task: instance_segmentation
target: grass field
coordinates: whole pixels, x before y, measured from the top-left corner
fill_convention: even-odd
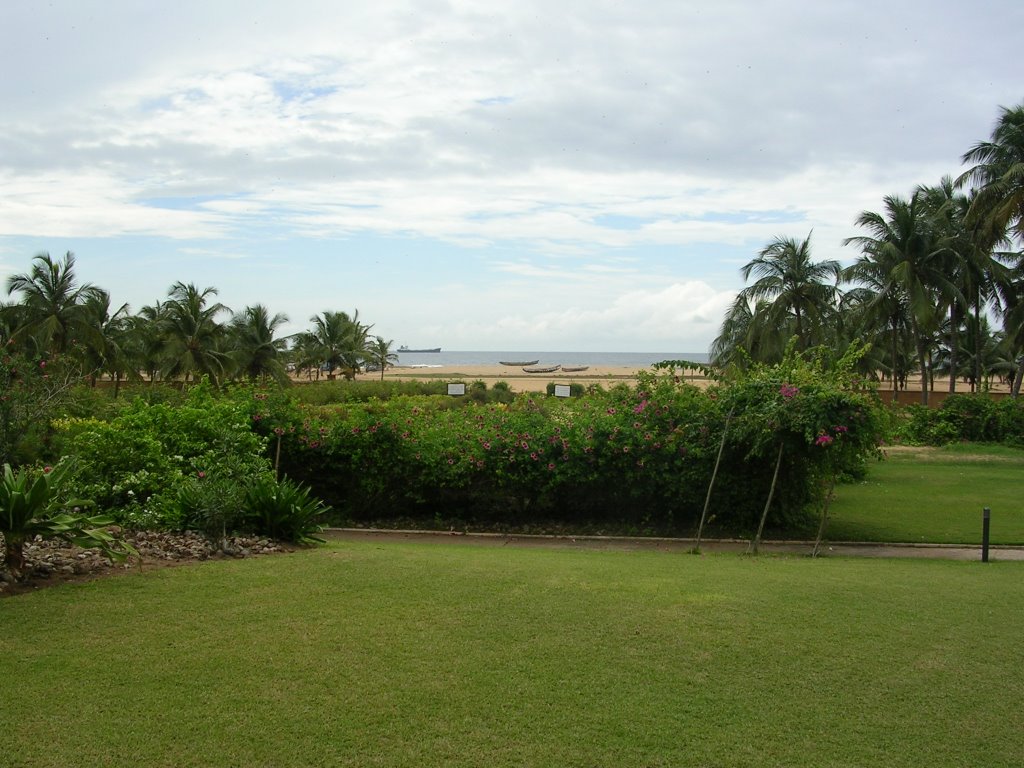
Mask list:
[[[982,509],[987,506],[992,510],[991,541],[995,544],[1024,544],[1024,450],[974,444],[935,448],[891,448],[885,461],[871,464],[867,478],[861,482],[837,487],[827,537],[836,540],[925,542],[950,543],[979,543],[982,535]]]
[[[388,542],[337,542],[315,550],[245,561],[212,562],[49,589],[0,601],[0,764],[8,766],[918,766],[1021,766],[1024,692],[1024,565],[998,563],[750,557]]]

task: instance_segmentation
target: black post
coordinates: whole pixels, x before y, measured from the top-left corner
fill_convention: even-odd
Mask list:
[[[990,522],[991,512],[990,508],[986,507],[983,510],[983,526],[982,549],[982,562],[987,563],[989,560],[989,544]]]

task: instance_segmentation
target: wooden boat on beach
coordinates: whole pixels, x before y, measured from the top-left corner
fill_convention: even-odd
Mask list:
[[[589,365],[584,365],[580,366],[562,366],[561,368],[562,372],[580,372],[585,371],[589,369]]]
[[[553,365],[555,366],[523,367],[522,370],[527,373],[552,373],[559,370],[560,365]]]
[[[499,364],[503,366],[516,367],[525,367],[534,366],[538,364],[539,360],[534,360],[532,361],[499,361]]]

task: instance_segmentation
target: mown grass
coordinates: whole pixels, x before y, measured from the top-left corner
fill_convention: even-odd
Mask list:
[[[1024,725],[1024,675],[1019,640],[1024,632],[1024,571],[1018,563],[783,558],[549,549],[396,542],[338,542],[317,550],[258,560],[210,563],[56,588],[0,601],[0,681],[0,764],[12,766],[793,766],[1019,766]]]
[[[991,508],[991,541],[995,544],[1024,544],[1024,450],[972,444],[936,448],[900,448],[888,450],[886,460],[871,464],[865,481],[837,487],[828,536],[834,540],[847,540],[956,543],[979,543],[982,536],[982,509]]]

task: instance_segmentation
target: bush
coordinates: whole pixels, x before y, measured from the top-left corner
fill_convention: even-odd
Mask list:
[[[440,524],[443,518],[474,521],[479,525],[522,527],[553,520],[573,525],[608,524],[623,530],[666,532],[693,529],[699,517],[728,413],[732,411],[723,465],[713,499],[718,525],[728,529],[749,528],[758,518],[768,496],[779,444],[784,445],[782,469],[769,523],[777,527],[807,524],[807,511],[823,497],[827,480],[863,472],[865,458],[876,452],[882,426],[876,401],[848,372],[831,373],[825,362],[795,357],[783,365],[754,369],[741,380],[725,383],[708,393],[668,376],[640,376],[635,388],[623,385],[567,400],[520,394],[510,404],[450,406],[451,398],[407,398],[293,412],[294,423],[280,423],[281,471],[333,505],[337,515],[354,521],[411,518]],[[277,418],[269,408],[265,420]]]
[[[243,504],[246,524],[257,533],[279,540],[302,544],[325,541],[315,535],[323,530],[320,521],[329,510],[320,500],[311,496],[309,489],[287,479],[279,482],[270,477],[264,477],[249,487],[245,492]]]
[[[946,398],[940,407],[932,409],[921,405],[912,405],[900,410],[901,420],[896,430],[897,436],[908,443],[930,445],[943,445],[954,441],[995,442],[1013,445],[1024,445],[1024,403],[1017,398],[995,400],[984,394],[953,394]]]
[[[109,422],[96,419],[65,419],[59,423],[62,450],[77,460],[76,469],[69,482],[74,493],[94,500],[98,506],[121,523],[148,527],[187,526],[200,517],[182,511],[190,506],[181,502],[177,491],[187,481],[206,477],[241,487],[272,470],[266,451],[267,440],[251,430],[251,416],[242,405],[231,399],[216,399],[208,386],[193,387],[183,404],[176,407],[137,400]]]
[[[69,463],[63,461],[54,468],[47,467],[42,470],[26,467],[15,471],[6,463],[0,471],[0,533],[4,540],[4,549],[0,558],[0,566],[5,566],[18,577],[24,565],[23,544],[37,536],[44,538],[61,538],[83,547],[97,547],[110,557],[120,559],[135,552],[104,529],[114,521],[102,515],[89,516],[80,510],[87,503],[80,501],[69,501],[63,494],[63,483],[70,469]]]

